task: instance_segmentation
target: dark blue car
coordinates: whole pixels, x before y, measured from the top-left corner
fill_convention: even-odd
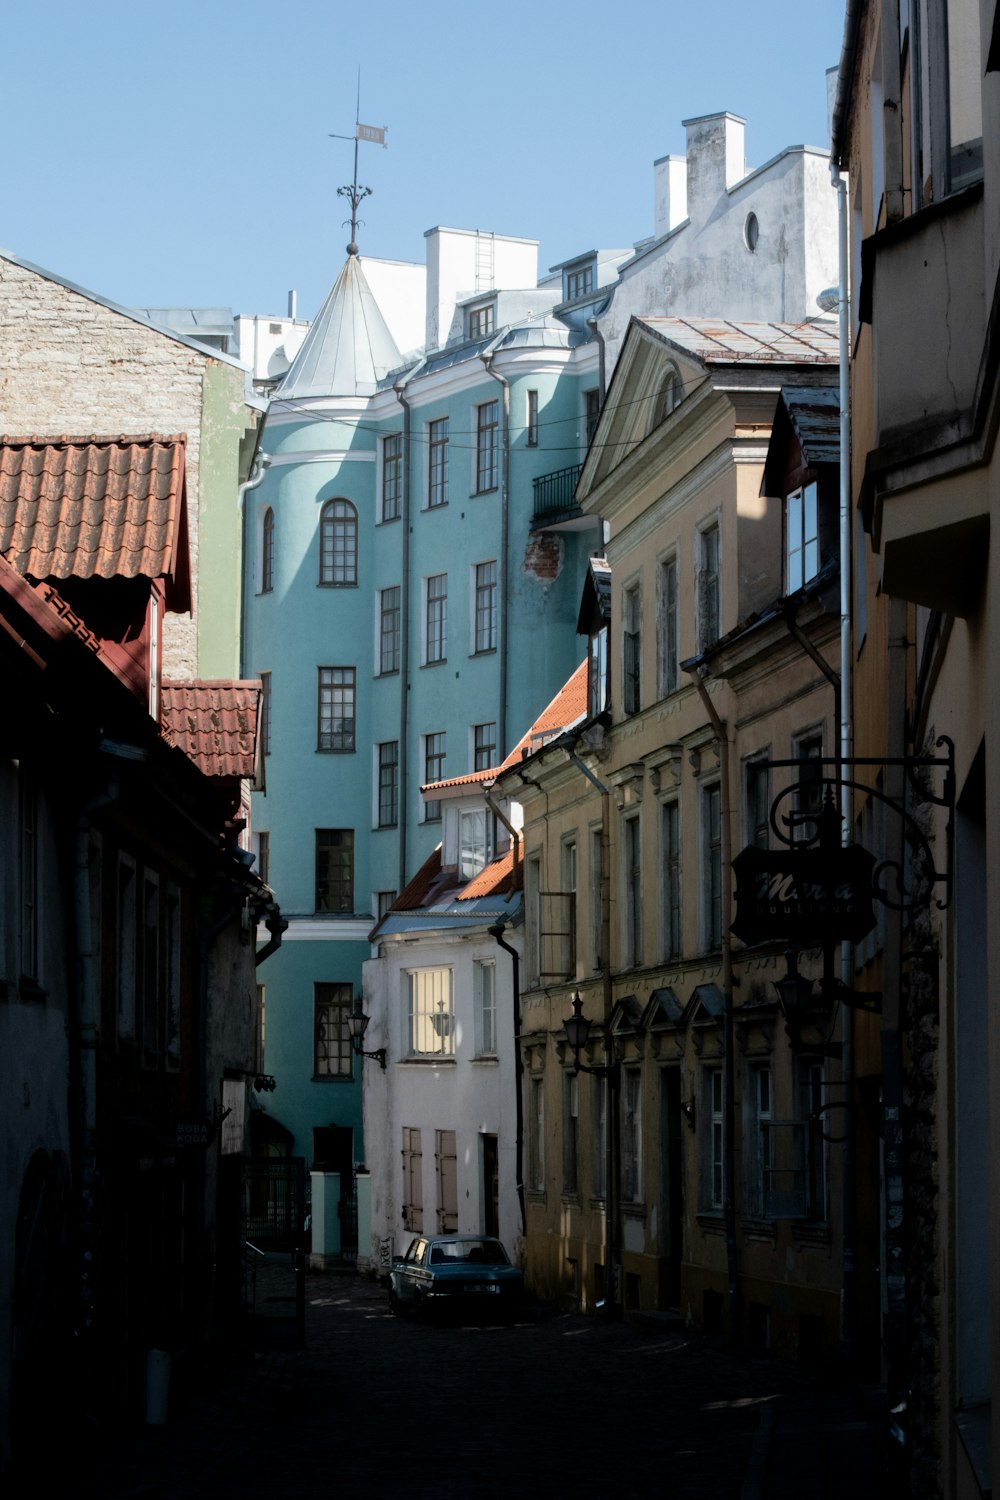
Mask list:
[[[394,1258],[390,1276],[390,1305],[400,1315],[416,1309],[473,1309],[503,1317],[512,1317],[523,1297],[524,1281],[522,1272],[511,1263],[500,1241],[493,1237],[476,1235],[418,1236],[411,1241],[404,1255]]]

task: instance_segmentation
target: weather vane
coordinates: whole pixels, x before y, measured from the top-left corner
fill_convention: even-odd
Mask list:
[[[337,189],[337,195],[347,198],[351,205],[351,239],[346,248],[349,256],[358,255],[357,233],[358,223],[364,223],[357,218],[358,207],[364,198],[371,195],[372,188],[358,183],[358,143],[363,140],[387,147],[385,136],[387,128],[368,125],[360,123],[360,72],[359,68],[356,113],[356,123],[354,135],[349,137],[330,132],[330,138],[350,140],[354,141],[354,170],[352,183]]]

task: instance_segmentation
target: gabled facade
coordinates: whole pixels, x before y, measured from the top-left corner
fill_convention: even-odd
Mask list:
[[[1000,828],[997,581],[998,577],[998,270],[1000,266],[1000,14],[995,3],[873,4],[849,5],[834,130],[834,163],[850,174],[843,190],[851,240],[851,498],[854,529],[854,753],[886,762],[885,857],[899,860],[916,827],[929,842],[922,865],[941,874],[917,908],[888,914],[881,943],[857,955],[858,983],[882,992],[879,1085],[889,1122],[882,1170],[873,1181],[884,1224],[872,1259],[880,1268],[883,1306],[880,1372],[897,1415],[909,1494],[973,1497],[994,1492],[1000,1472],[1000,1272],[996,1253],[1000,1216],[1000,1136],[997,1123]],[[899,763],[906,757],[954,753],[953,783],[939,771],[916,784]],[[857,798],[858,823],[873,819],[870,802]]]
[[[837,482],[825,441],[813,456],[790,437],[772,463],[777,480],[762,484],[778,396],[789,411],[806,385],[820,407],[835,376],[836,341],[830,328],[656,318],[632,322],[577,494],[584,512],[601,514],[609,530],[606,570],[592,569],[579,622],[594,643],[603,629],[602,592],[611,594],[605,652],[591,648],[590,718],[504,773],[499,788],[523,804],[526,926],[522,1040],[526,1075],[527,1275],[536,1292],[591,1308],[605,1303],[678,1312],[692,1326],[735,1329],[774,1349],[814,1353],[837,1344],[841,1288],[840,1160],[817,1131],[817,1110],[839,1075],[835,1061],[806,1065],[787,1046],[772,984],[785,971],[773,944],[747,949],[733,939],[729,859],[742,846],[768,840],[770,803],[795,772],[766,770],[768,759],[807,760],[835,742],[834,693],[821,663],[835,662],[839,632],[836,529]],[[792,520],[803,482],[818,490],[819,530],[804,560]],[[565,1026],[576,997],[593,1025],[578,1073]]]

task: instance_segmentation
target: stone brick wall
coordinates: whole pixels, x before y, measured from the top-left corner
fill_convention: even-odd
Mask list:
[[[184,433],[187,437],[187,480],[194,611],[198,608],[199,476],[204,372],[213,361],[175,339],[40,274],[0,257],[0,432],[9,436],[37,436]],[[168,616],[164,631],[164,670],[174,676],[197,676],[196,631],[194,616]]]

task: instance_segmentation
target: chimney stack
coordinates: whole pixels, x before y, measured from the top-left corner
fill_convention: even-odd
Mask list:
[[[745,147],[745,120],[727,112],[688,119],[682,122],[687,135],[687,211],[692,223],[700,225],[708,219],[726,190],[746,176]]]
[[[685,157],[678,155],[668,155],[654,161],[654,238],[659,239],[684,221],[687,216],[687,165]]]

